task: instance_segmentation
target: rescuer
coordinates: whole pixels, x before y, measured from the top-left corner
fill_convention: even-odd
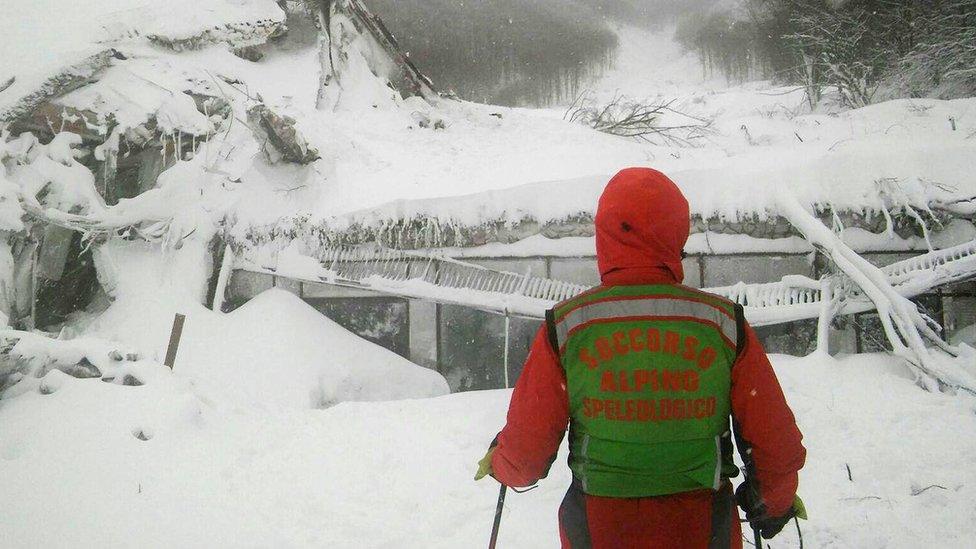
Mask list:
[[[765,352],[738,304],[683,285],[682,252],[691,228],[688,203],[676,185],[661,172],[644,168],[629,168],[612,177],[600,199],[595,220],[597,254],[601,285],[553,307],[536,337],[513,394],[506,423],[479,468],[477,479],[489,474],[508,487],[526,487],[546,476],[568,425],[572,483],[559,509],[560,538],[564,548],[737,548],[742,546],[736,499],[761,537],[773,537],[795,514],[806,514],[797,496],[798,472],[806,458],[802,438]],[[731,457],[735,445],[745,465],[746,479],[733,494],[731,480],[740,474]]]

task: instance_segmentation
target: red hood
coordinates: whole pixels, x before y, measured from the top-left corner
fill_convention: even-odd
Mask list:
[[[664,174],[650,168],[629,168],[621,171],[609,181],[600,199],[595,220],[597,257],[601,278],[606,282],[608,273],[627,269],[666,270],[678,283],[683,280],[681,253],[689,236],[690,218],[688,202],[674,183]]]

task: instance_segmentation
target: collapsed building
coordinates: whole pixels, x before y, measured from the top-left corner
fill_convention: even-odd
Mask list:
[[[270,287],[280,287],[297,294],[362,335],[422,364],[442,371],[456,390],[505,387],[514,382],[541,320],[540,308],[599,283],[593,236],[593,211],[605,178],[597,177],[567,182],[555,182],[451,199],[400,203],[315,225],[300,217],[287,224],[253,228],[246,242],[236,242],[238,256],[226,298],[240,303]],[[684,261],[685,284],[714,291],[758,308],[752,320],[769,352],[805,355],[817,349],[820,279],[839,273],[828,253],[810,244],[783,215],[753,215],[735,220],[703,215],[692,198],[693,226]],[[879,268],[912,271],[904,262],[925,263],[927,284],[908,293],[925,314],[939,322],[942,337],[956,342],[976,319],[976,286],[972,281],[976,250],[972,217],[959,207],[936,208],[920,214],[909,207],[888,213],[868,207],[843,209],[826,206],[814,210],[825,223],[841,223],[853,250]],[[868,307],[834,319],[828,344],[832,354],[891,350],[876,312]],[[459,220],[457,212],[520,204],[528,192],[537,197],[574,191],[582,198],[578,213],[553,219],[520,218],[511,220],[505,210],[471,225]],[[414,277],[457,289],[540,297],[541,305],[518,307],[521,303],[471,295],[444,293],[408,284]],[[320,272],[294,261],[294,243],[299,241],[302,254],[316,258],[324,269]],[[671,174],[687,193],[695,178],[717,174]],[[383,254],[386,249],[413,250],[405,255]],[[927,260],[931,245],[945,254]],[[429,255],[463,261],[429,262]],[[884,190],[879,186],[876,197],[882,203]],[[506,281],[491,272],[509,273]],[[489,270],[480,275],[472,265]],[[520,285],[535,285],[534,292]],[[735,192],[733,183],[724,192]]]

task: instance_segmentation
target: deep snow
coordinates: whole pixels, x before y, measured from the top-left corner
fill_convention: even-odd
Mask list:
[[[377,403],[344,403],[326,410],[266,409],[238,406],[229,397],[234,388],[212,393],[202,390],[193,376],[177,369],[139,388],[92,381],[62,378],[49,395],[34,391],[0,402],[0,477],[5,496],[0,499],[0,536],[9,547],[474,547],[486,545],[498,487],[492,480],[472,482],[476,462],[503,421],[510,391],[475,392],[428,399]],[[924,392],[910,381],[910,373],[886,355],[865,355],[839,359],[774,356],[774,361],[810,453],[799,487],[812,519],[802,524],[806,547],[871,548],[970,547],[976,492],[976,399]],[[562,454],[538,490],[508,497],[499,547],[557,548],[556,509],[569,480]],[[772,542],[771,547],[797,547],[792,527]]]

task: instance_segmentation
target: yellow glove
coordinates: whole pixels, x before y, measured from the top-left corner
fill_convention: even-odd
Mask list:
[[[478,462],[478,469],[474,479],[476,481],[480,480],[486,476],[493,474],[491,463],[492,457],[495,447],[491,447],[484,457]]]
[[[792,507],[794,512],[794,516],[800,519],[804,520],[808,520],[807,512],[804,504],[801,498],[796,494]]]

